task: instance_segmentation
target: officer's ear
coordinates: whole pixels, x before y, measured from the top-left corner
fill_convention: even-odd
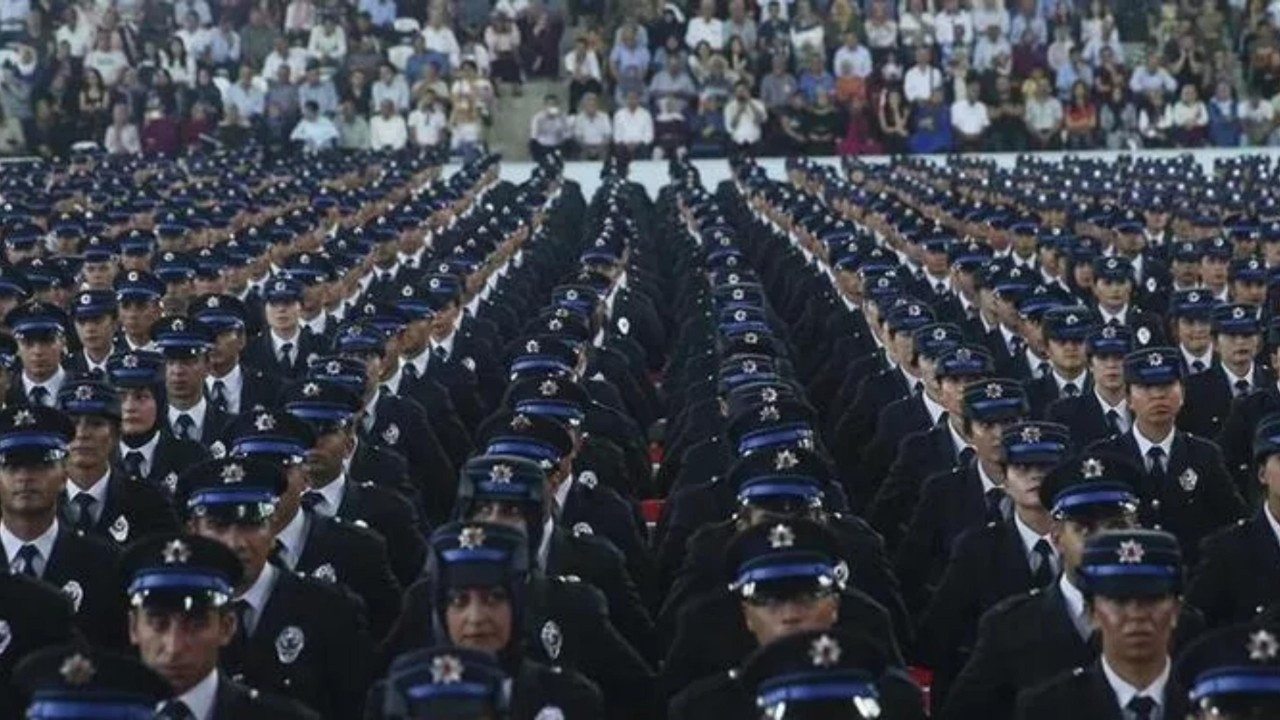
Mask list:
[[[238,627],[238,619],[235,613],[230,611],[229,606],[225,606],[214,611],[218,637],[219,647],[224,647],[228,646],[234,637]]]

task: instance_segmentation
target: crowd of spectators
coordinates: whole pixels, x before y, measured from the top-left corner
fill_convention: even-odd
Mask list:
[[[1280,145],[1280,0],[757,0],[692,0],[686,9],[671,1],[660,8],[627,2],[625,19],[608,33],[593,28],[578,34],[560,64],[567,83],[567,109],[554,97],[530,124],[531,150],[536,154],[552,146],[591,158],[614,152],[645,156],[719,156],[745,151],[761,154],[827,154],[1147,148]]]
[[[196,146],[237,146],[255,142],[280,151],[447,145],[457,157],[470,157],[485,149],[487,128],[501,93],[517,93],[526,75],[557,77],[564,10],[551,3],[501,0],[375,0],[0,0],[0,154],[59,156],[81,143],[94,143],[110,153],[181,152]]]

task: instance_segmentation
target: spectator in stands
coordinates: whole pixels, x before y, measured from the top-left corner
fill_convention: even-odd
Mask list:
[[[746,48],[756,48],[758,39],[757,26],[755,20],[747,13],[745,0],[729,0],[729,18],[723,24],[725,43],[728,44],[731,39],[736,37],[740,39]]]
[[[571,138],[571,130],[568,115],[561,109],[559,98],[553,94],[549,94],[544,97],[544,106],[530,119],[529,142],[529,152],[536,162],[550,153],[561,151]]]
[[[189,86],[194,83],[196,67],[196,58],[189,55],[185,46],[180,38],[172,37],[169,41],[167,49],[162,58],[161,68],[166,71],[173,82]]]
[[[724,106],[724,122],[730,141],[739,149],[755,149],[762,140],[768,116],[767,111],[763,102],[751,96],[749,84],[740,81],[735,85],[733,98]]]
[[[433,90],[428,91],[418,99],[417,107],[409,114],[407,124],[411,142],[418,147],[434,147],[443,143],[448,125],[448,117],[442,100]]]
[[[371,143],[369,123],[363,115],[359,114],[354,103],[348,99],[341,101],[339,113],[334,122],[339,134],[338,147],[345,150],[355,150],[368,149]]]
[[[782,12],[781,3],[777,0],[770,0],[767,6],[765,17],[760,24],[757,32],[760,48],[771,48],[777,45],[790,43],[790,24]]]
[[[248,120],[240,116],[238,106],[230,103],[226,105],[223,117],[217,128],[215,135],[222,148],[230,150],[239,148],[248,144],[253,136]]]
[[[111,114],[109,93],[99,72],[95,69],[86,67],[84,71],[84,81],[79,93],[77,108],[79,129],[79,137],[98,137],[110,122]]]
[[[916,48],[923,46],[931,46],[936,42],[935,17],[931,9],[932,3],[927,3],[923,0],[907,0],[900,10],[898,18],[899,41],[904,51],[912,51]]]
[[[484,125],[477,104],[469,98],[464,98],[455,104],[449,121],[450,146],[452,153],[465,160],[469,160],[484,151]]]
[[[459,74],[450,87],[450,94],[451,102],[457,104],[461,99],[465,98],[471,101],[477,113],[484,117],[490,117],[495,100],[493,88],[489,80],[479,74],[474,62],[468,60],[462,62]]]
[[[995,59],[998,55],[1005,55],[1012,56],[1013,49],[1008,40],[1001,33],[998,25],[988,24],[974,46],[972,65],[977,72],[986,72],[994,65]],[[963,57],[963,54],[957,53],[957,55]]]
[[[198,13],[194,12],[189,12],[184,15],[184,20],[178,23],[182,27],[174,35],[181,40],[187,52],[194,57],[202,57],[211,40],[211,33],[200,21]],[[99,36],[107,36],[110,49],[124,51],[110,36],[110,34],[105,27],[99,29]]]
[[[815,14],[812,7],[811,0],[798,0],[795,4],[796,12],[790,23],[790,45],[793,56],[801,57],[810,53],[825,54],[825,27],[822,19]]]
[[[576,111],[583,96],[589,93],[598,95],[603,92],[603,77],[598,54],[590,48],[586,35],[580,35],[575,39],[573,49],[565,55],[563,62],[564,71],[569,77],[569,102],[571,111]]]
[[[24,154],[27,150],[27,144],[25,134],[21,123],[13,116],[0,110],[0,156],[15,156]]]
[[[371,88],[367,81],[367,77],[363,71],[353,71],[348,74],[346,84],[340,90],[340,99],[345,100],[349,99],[354,103],[357,111],[363,115],[369,114],[373,106],[371,100]]]
[[[444,75],[459,66],[461,48],[453,31],[447,24],[444,8],[433,5],[428,15],[428,23],[421,31],[425,44],[426,50],[430,52]]]
[[[1084,59],[1095,67],[1100,65],[1105,61],[1105,56],[1108,52],[1116,62],[1122,62],[1124,57],[1124,51],[1114,19],[1107,10],[1098,32],[1099,34],[1085,40],[1082,51]]]
[[[1081,82],[1087,87],[1092,87],[1094,83],[1093,70],[1084,60],[1079,49],[1074,47],[1069,52],[1068,62],[1059,67],[1056,74],[1055,88],[1060,98],[1068,100],[1072,97],[1073,87],[1077,82]]]
[[[899,26],[892,13],[886,0],[873,0],[870,6],[870,10],[865,22],[864,30],[873,59],[878,63],[883,63],[887,57],[897,52],[899,39]],[[850,32],[858,33],[858,27],[848,26],[842,29],[842,34]]]
[[[977,151],[983,148],[984,135],[990,124],[987,106],[979,99],[978,86],[976,82],[969,82],[964,87],[964,94],[952,104],[950,110],[950,120],[954,135],[956,151]]]
[[[1197,45],[1195,36],[1189,32],[1180,34],[1169,55],[1169,72],[1180,87],[1189,84],[1206,87],[1212,70],[1203,49]]]
[[[141,143],[137,125],[132,122],[128,106],[120,102],[112,108],[112,122],[106,129],[103,140],[103,148],[110,154],[136,154],[141,152]]]
[[[714,52],[723,48],[727,40],[723,21],[715,16],[716,4],[715,0],[700,0],[697,15],[690,19],[686,28],[684,38],[685,47],[696,48],[701,42],[706,42]]]
[[[691,102],[697,98],[698,90],[691,75],[686,68],[683,57],[677,54],[668,55],[665,66],[653,76],[649,83],[649,95],[655,103],[666,97],[671,97],[675,101],[675,105],[682,113],[686,110]]]
[[[658,109],[653,121],[654,132],[653,157],[660,159],[683,157],[687,154],[691,136],[691,130],[687,115],[676,108],[674,102],[669,98],[658,102]],[[624,151],[619,147],[618,152]]]
[[[634,90],[626,93],[624,105],[617,110],[613,118],[613,139],[616,148],[628,157],[637,158],[647,157],[649,149],[654,141],[654,124],[652,114],[642,105],[640,94]],[[670,110],[667,105],[663,110]]]
[[[648,48],[639,43],[636,32],[633,28],[624,28],[618,43],[614,45],[609,57],[609,71],[614,80],[618,81],[625,77],[638,75],[641,79],[647,74],[650,63],[650,54]]]
[[[1034,82],[1032,95],[1024,102],[1024,117],[1031,148],[1042,150],[1055,149],[1060,145],[1063,120],[1063,109],[1060,101],[1050,93],[1048,80],[1043,79]]]
[[[727,62],[723,56],[717,54],[711,58],[708,71],[700,84],[700,96],[713,95],[722,100],[726,100],[732,93],[734,79],[728,74]]]
[[[535,5],[529,9],[527,20],[522,26],[521,48],[522,62],[526,75],[538,78],[553,78],[558,77],[563,25],[560,17],[551,13],[545,5]]]
[[[727,74],[734,82],[743,81],[754,87],[757,71],[758,61],[741,38],[737,36],[732,36],[729,41],[725,59]]]
[[[338,96],[331,79],[321,76],[318,66],[313,65],[307,69],[304,80],[298,87],[298,100],[304,107],[307,102],[314,102],[322,115],[331,116],[337,113],[338,105]]]
[[[180,126],[176,119],[168,113],[159,98],[153,97],[148,103],[144,117],[144,122],[140,135],[141,149],[149,153],[155,152],[171,154],[177,152],[180,146]]]
[[[1048,27],[1044,18],[1040,13],[1036,0],[1019,0],[1018,9],[1011,19],[1008,31],[1008,37],[1020,38],[1029,30],[1036,45],[1043,46],[1048,44]]]
[[[941,90],[944,81],[941,71],[931,64],[932,54],[928,47],[920,47],[915,52],[915,63],[905,74],[903,85],[905,100],[912,105],[928,100],[935,90]]]
[[[224,14],[217,28],[210,33],[208,48],[209,63],[214,67],[228,72],[240,64],[242,56],[242,36],[236,32],[232,19],[229,14]],[[191,55],[192,77],[194,82],[195,69],[198,59]]]
[[[434,64],[428,64],[424,76],[411,88],[411,95],[416,101],[429,92],[444,101],[450,97],[450,86],[439,74]]]
[[[265,98],[266,105],[276,105],[280,110],[284,121],[291,126],[295,119],[301,114],[298,89],[292,82],[291,71],[289,65],[281,65],[278,70],[276,78],[269,85]]]
[[[689,145],[689,156],[694,157],[723,157],[729,140],[726,125],[726,119],[719,94],[705,94],[699,97],[697,109],[691,122],[691,137]]]
[[[848,103],[848,116],[844,136],[838,141],[836,150],[839,155],[846,155],[877,154],[883,152],[883,147],[876,141],[874,128],[865,97],[856,96]]]
[[[291,46],[286,38],[279,35],[274,41],[271,52],[267,55],[262,64],[262,76],[268,78],[277,78],[280,66],[289,66],[291,77],[300,77],[304,75],[309,64],[306,52],[302,48]],[[246,62],[241,67],[251,66]]]
[[[785,56],[775,55],[772,59],[770,72],[762,78],[760,90],[760,98],[771,115],[781,108],[787,105],[792,94],[798,90],[798,84],[794,76],[788,70]]]
[[[777,115],[777,133],[772,142],[772,152],[781,155],[789,155],[802,153],[806,142],[806,123],[808,111],[808,103],[803,93],[797,90],[790,97],[786,106]]]
[[[607,114],[599,111],[598,96],[593,93],[587,93],[582,97],[581,108],[571,121],[571,134],[577,155],[586,160],[600,160],[607,157],[612,140],[612,124]]]
[[[509,16],[501,11],[494,15],[492,23],[486,28],[484,35],[485,45],[491,57],[491,75],[496,82],[510,84],[514,96],[520,96],[523,79],[519,56],[521,40],[520,32]]]
[[[816,53],[808,55],[805,61],[805,69],[800,75],[798,81],[798,88],[805,95],[807,100],[811,103],[815,102],[819,92],[824,92],[830,95],[834,93],[835,87],[834,77],[829,73],[825,69],[822,55]]]
[[[989,28],[994,27],[1001,36],[1006,36],[1010,28],[1010,20],[1008,12],[1004,7],[1004,0],[974,0],[971,4],[973,9],[971,13],[973,25],[974,37],[979,37],[985,35],[989,32]]]
[[[379,112],[369,119],[369,129],[370,145],[374,150],[387,149],[399,150],[408,144],[408,130],[404,119],[397,111],[392,101],[384,98],[379,105]]]
[[[1256,90],[1248,89],[1245,98],[1239,104],[1239,114],[1245,138],[1249,145],[1257,146],[1267,144],[1274,127],[1275,110],[1271,103],[1260,97]]]
[[[359,71],[365,74],[366,79],[375,77],[377,73],[377,68],[385,59],[375,36],[368,35],[366,36],[356,36],[353,41],[354,48],[350,49],[347,53],[344,65],[345,69],[348,74]]]
[[[910,112],[899,89],[895,87],[890,87],[879,94],[876,109],[876,129],[882,146],[887,153],[894,154],[905,152],[909,135]]]
[[[325,12],[319,25],[310,29],[307,52],[311,59],[321,64],[335,68],[341,66],[347,54],[348,47],[346,33],[343,27],[338,24],[337,19],[332,12]]]
[[[959,0],[943,0],[942,7],[935,15],[935,32],[938,44],[944,57],[949,56],[956,46],[964,46],[973,41],[975,37],[972,16],[967,8],[962,7]]]
[[[315,4],[308,0],[290,0],[285,9],[284,24],[283,28],[285,33],[301,37],[309,34],[315,28],[319,18]]]
[[[911,132],[908,141],[908,148],[914,153],[937,153],[950,151],[953,143],[949,109],[945,102],[941,88],[935,90],[925,102],[917,104],[912,111]]]
[[[304,152],[316,153],[331,149],[336,146],[339,139],[339,133],[337,128],[329,118],[321,114],[319,105],[313,101],[307,101],[303,106],[303,115],[290,134],[290,139],[295,142],[300,143]]]
[[[1178,100],[1171,108],[1173,125],[1172,135],[1175,145],[1192,148],[1202,146],[1206,139],[1209,120],[1208,111],[1195,85],[1189,83],[1182,87]]]
[[[188,149],[202,147],[206,142],[206,136],[211,135],[214,129],[214,119],[210,116],[208,108],[203,102],[195,102],[192,106],[190,116],[181,125],[181,134],[180,139],[182,147]]]
[[[86,56],[84,60],[84,68],[93,70],[99,74],[104,84],[108,87],[114,86],[121,78],[124,72],[129,66],[128,59],[122,51],[113,46],[110,36],[105,31],[100,31],[93,48]]]
[[[1145,101],[1139,111],[1138,126],[1142,146],[1148,148],[1161,148],[1168,147],[1171,141],[1171,133],[1173,129],[1173,117],[1171,108],[1166,105],[1163,90],[1154,89],[1145,94]]]
[[[1214,97],[1207,103],[1208,121],[1207,138],[1210,145],[1220,147],[1237,147],[1243,144],[1244,136],[1244,127],[1240,114],[1240,103],[1236,100],[1230,82],[1220,82],[1216,85]]]
[[[804,123],[806,145],[805,150],[806,154],[825,155],[833,154],[836,140],[844,134],[839,112],[832,103],[832,94],[820,88],[814,96],[813,102],[809,104]]]
[[[844,33],[842,45],[836,50],[832,63],[832,74],[837,76],[841,75],[841,67],[847,64],[852,75],[864,80],[870,76],[873,70],[872,58],[869,50],[860,43],[856,32],[849,30]]]
[[[1068,149],[1088,149],[1096,147],[1098,143],[1097,134],[1099,121],[1097,108],[1090,95],[1088,88],[1084,82],[1077,80],[1072,86],[1069,100],[1064,110],[1065,143]]]
[[[371,88],[370,99],[374,107],[381,107],[384,101],[390,101],[398,114],[409,111],[410,105],[410,97],[409,88],[404,78],[389,61],[380,64],[378,80],[374,82]]]
[[[1157,89],[1163,93],[1174,93],[1177,89],[1177,82],[1162,65],[1158,51],[1152,50],[1147,53],[1145,64],[1134,69],[1130,77],[1129,88],[1134,94],[1145,95]]]

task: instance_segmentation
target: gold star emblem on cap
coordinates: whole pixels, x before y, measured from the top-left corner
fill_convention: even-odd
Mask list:
[[[191,552],[186,543],[179,539],[174,539],[166,544],[162,550],[162,559],[165,564],[184,564],[188,562],[191,556]]]
[[[224,466],[221,470],[220,475],[221,479],[224,484],[233,484],[242,482],[245,477],[245,471],[242,465],[238,463],[231,463]]]
[[[1121,542],[1117,550],[1117,558],[1120,563],[1125,564],[1137,564],[1142,562],[1145,554],[1145,549],[1142,544],[1135,540],[1127,540]]]
[[[787,525],[783,524],[779,524],[770,529],[768,536],[768,541],[772,549],[783,549],[793,547],[795,542],[795,532]]]
[[[96,674],[96,668],[92,661],[79,652],[66,658],[59,669],[59,673],[68,684],[75,686],[81,686],[89,683]]]
[[[453,684],[461,682],[463,674],[464,667],[460,659],[451,655],[442,655],[433,659],[431,668],[432,682],[436,684]]]
[[[1246,647],[1251,661],[1262,662],[1275,659],[1280,652],[1280,643],[1274,635],[1266,630],[1258,630],[1250,635]]]
[[[842,649],[835,639],[827,635],[822,635],[811,642],[809,656],[814,667],[832,667],[838,663],[842,655]]]
[[[485,543],[485,533],[483,527],[473,526],[469,526],[461,530],[458,538],[459,546],[464,549],[473,549],[483,547]]]

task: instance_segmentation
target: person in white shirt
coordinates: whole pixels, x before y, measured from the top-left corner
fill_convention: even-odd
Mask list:
[[[866,79],[873,72],[873,65],[871,55],[868,49],[860,43],[856,34],[852,31],[846,31],[843,37],[843,44],[836,50],[832,65],[832,75],[841,75],[840,69],[846,62],[850,63],[852,74],[860,78]]]
[[[1254,89],[1250,89],[1245,99],[1239,103],[1238,111],[1244,130],[1249,145],[1262,145],[1266,143],[1274,128],[1275,109],[1270,102],[1263,100]]]
[[[552,93],[544,97],[544,107],[530,119],[529,142],[530,154],[536,162],[546,155],[559,149],[570,137],[571,130],[568,118],[561,108],[558,97]]]
[[[265,111],[265,92],[253,82],[254,74],[253,70],[248,64],[241,67],[239,81],[228,88],[223,94],[224,103],[237,106],[240,116],[251,122],[256,117],[262,115]]]
[[[967,45],[975,40],[972,17],[968,10],[960,7],[959,0],[945,0],[942,10],[936,13],[934,17],[935,22],[934,26],[935,34],[938,44],[944,48],[949,48],[955,45]]]
[[[644,157],[648,148],[654,141],[654,125],[651,113],[641,105],[639,93],[631,90],[626,96],[624,106],[616,111],[613,119],[614,143],[633,157]]]
[[[408,142],[408,129],[404,118],[396,112],[391,100],[383,100],[376,115],[369,119],[371,148],[377,150],[387,148],[401,150]]]
[[[910,103],[926,102],[935,90],[940,90],[943,86],[944,79],[940,70],[931,64],[932,52],[927,46],[916,49],[916,63],[905,74],[903,85],[905,99]]]
[[[997,25],[988,25],[983,34],[975,44],[973,51],[973,59],[972,64],[974,69],[981,73],[991,69],[996,57],[1003,55],[1012,55],[1012,47],[1007,39],[1000,33]]]
[[[381,107],[383,101],[388,100],[392,102],[396,112],[401,113],[408,111],[410,107],[410,98],[408,85],[401,74],[396,71],[395,67],[388,62],[380,64],[378,80],[374,82],[371,88],[371,102],[373,107]]]
[[[433,7],[429,15],[428,23],[421,31],[428,53],[437,55],[442,59],[447,60],[447,64],[442,70],[453,70],[459,67],[461,56],[461,48],[453,31],[447,24],[443,10]]]
[[[715,0],[701,0],[698,15],[691,19],[687,26],[684,38],[686,48],[696,48],[700,42],[706,42],[715,52],[723,49],[725,43],[723,23],[720,19],[715,17]]]
[[[1184,147],[1192,147],[1204,144],[1209,119],[1207,107],[1200,99],[1195,84],[1188,83],[1181,89],[1179,101],[1172,106],[1173,136],[1176,143]]]
[[[127,105],[120,103],[113,106],[113,121],[106,129],[103,142],[104,149],[110,154],[137,154],[141,152],[141,142],[138,127],[130,119]]]
[[[196,58],[200,58],[206,50],[210,41],[210,30],[201,24],[197,14],[193,12],[188,12],[182,29],[176,31],[175,36],[181,39],[189,55]]]
[[[767,112],[763,103],[750,95],[750,87],[744,82],[740,81],[735,86],[734,96],[724,107],[725,126],[733,143],[742,147],[753,146],[760,142],[767,117]]]
[[[308,67],[308,60],[306,51],[299,47],[291,47],[288,40],[282,36],[278,36],[273,43],[273,49],[264,60],[262,69],[263,77],[272,78],[279,76],[279,67],[287,64],[290,68],[290,77],[302,77],[306,74]]]
[[[1168,94],[1174,93],[1177,89],[1177,82],[1162,65],[1159,53],[1155,50],[1148,53],[1145,65],[1135,68],[1130,77],[1129,86],[1131,91],[1136,94],[1146,94],[1153,90],[1158,90]]]
[[[953,103],[950,109],[951,122],[958,149],[971,150],[981,150],[984,139],[983,135],[990,125],[990,119],[986,105],[979,100],[978,85],[974,82],[966,84],[964,95]]]
[[[62,21],[54,32],[54,40],[59,43],[67,42],[72,57],[83,58],[90,48],[94,39],[94,28],[83,19],[78,9],[74,6],[69,5],[63,10]]]
[[[340,65],[346,56],[347,52],[347,43],[345,30],[337,24],[332,14],[326,13],[320,25],[311,29],[307,50],[308,54],[314,59],[326,65]]]
[[[580,112],[571,119],[572,138],[582,159],[599,160],[607,156],[613,133],[612,124],[608,115],[599,111],[598,96],[592,92],[583,96]]]
[[[414,145],[420,147],[432,147],[438,145],[443,141],[448,119],[444,111],[443,106],[433,91],[428,90],[419,102],[417,107],[409,114],[408,123],[410,138]]]
[[[318,104],[314,101],[307,101],[304,105],[304,114],[291,133],[290,139],[302,143],[304,151],[311,153],[319,152],[330,149],[336,145],[339,135],[336,127],[330,119],[320,114]]]
[[[85,56],[84,67],[95,69],[100,75],[105,85],[111,87],[117,84],[122,77],[124,72],[129,66],[128,59],[121,50],[112,48],[110,36],[104,32],[98,35],[94,49]]]

